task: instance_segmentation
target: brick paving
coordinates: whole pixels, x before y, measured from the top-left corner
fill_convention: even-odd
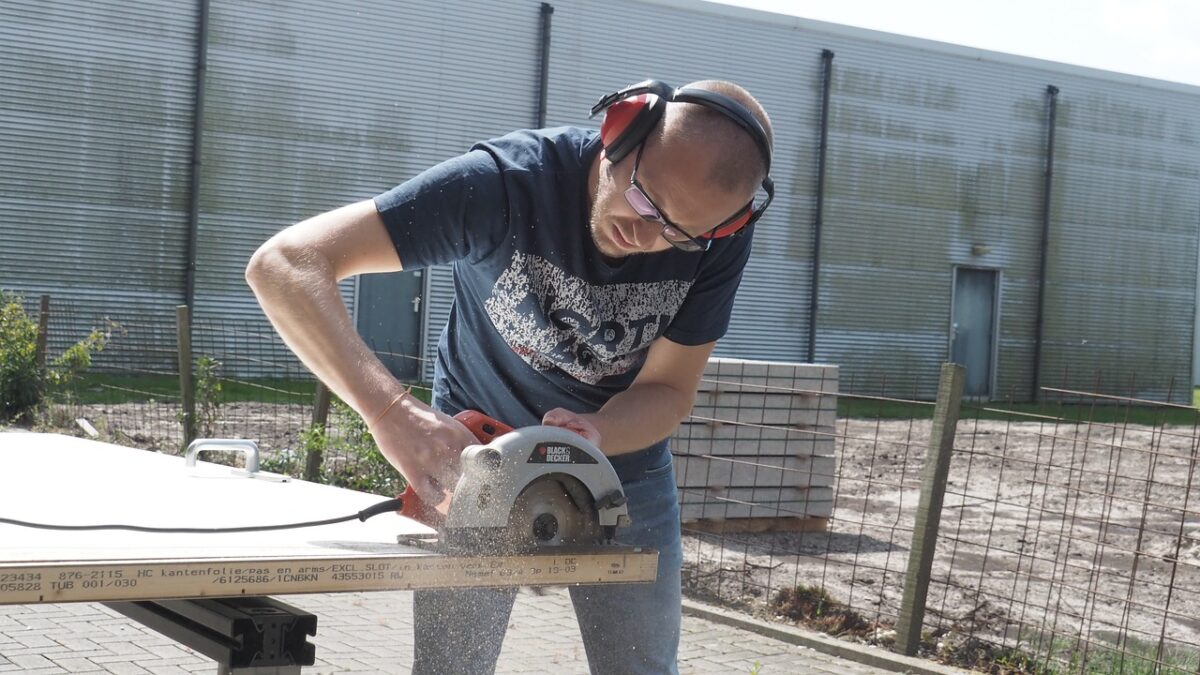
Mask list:
[[[54,605],[0,606],[0,673],[31,675],[84,674],[107,675],[179,675],[217,672],[214,662],[96,603]],[[303,670],[306,675],[408,673],[412,650],[411,595],[405,592],[280,596],[281,600],[317,615],[316,664]],[[890,672],[698,617],[685,615],[679,657],[681,674],[749,674],[876,675]],[[518,597],[498,665],[497,673],[546,674],[588,673],[577,623],[566,590],[553,589],[540,596],[524,591]]]

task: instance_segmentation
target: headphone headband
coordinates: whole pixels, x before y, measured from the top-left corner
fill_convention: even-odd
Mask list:
[[[692,103],[719,111],[749,134],[760,150],[769,175],[772,154],[767,135],[760,122],[742,105],[728,96],[702,89],[685,87],[675,88],[659,80],[649,79],[627,87],[602,97],[591,109],[589,117],[593,117],[615,104],[623,100],[646,94],[654,95],[664,102],[675,102]]]
[[[604,96],[591,108],[590,117],[593,117],[612,105],[616,102],[642,94],[652,94],[669,101],[673,96],[674,89],[663,82],[657,80],[649,79],[624,88],[618,91]]]

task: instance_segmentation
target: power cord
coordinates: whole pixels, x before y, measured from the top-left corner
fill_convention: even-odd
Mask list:
[[[121,530],[157,533],[175,533],[198,534],[255,532],[322,526],[355,520],[365,521],[369,518],[391,511],[398,511],[403,505],[402,499],[390,499],[350,515],[322,520],[270,525],[233,527],[203,528],[184,528],[154,527],[124,524],[72,525],[44,524],[0,517],[0,523],[30,528],[65,531]]]

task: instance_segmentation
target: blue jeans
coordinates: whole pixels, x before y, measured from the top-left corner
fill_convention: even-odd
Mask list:
[[[617,530],[617,543],[659,550],[658,577],[653,584],[607,584],[571,587],[570,591],[592,674],[599,675],[676,675],[681,618],[681,548],[679,510],[671,456],[664,443],[642,451],[612,458],[627,496],[632,524]],[[439,673],[486,674],[494,672],[516,593],[516,588],[418,591],[414,594],[415,649],[413,675]]]

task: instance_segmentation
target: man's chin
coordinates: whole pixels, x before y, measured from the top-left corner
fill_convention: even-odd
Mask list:
[[[633,252],[621,248],[610,240],[598,233],[594,226],[591,230],[591,237],[595,246],[602,255],[611,259],[618,259],[630,256]]]

